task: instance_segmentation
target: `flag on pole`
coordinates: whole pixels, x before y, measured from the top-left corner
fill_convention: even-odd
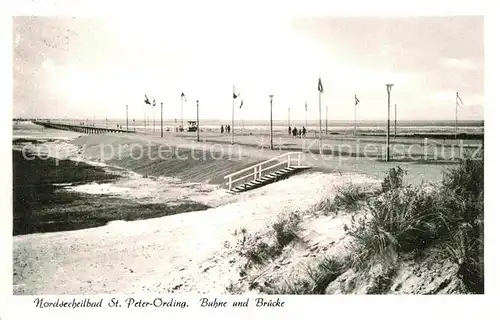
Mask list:
[[[152,106],[154,107],[156,104],[155,99],[153,99]]]
[[[181,99],[182,97],[186,103],[187,100],[185,95],[182,91],[181,95]]]
[[[357,99],[357,95],[355,95],[355,106],[357,106],[360,102],[358,98]]]
[[[324,89],[323,91],[323,87],[322,83],[321,78],[319,78],[318,83],[318,91],[321,93],[323,93]]]
[[[233,99],[237,99],[240,94],[235,93],[235,87],[233,84]]]
[[[148,95],[145,95],[145,99],[144,102],[149,105],[151,105],[151,104],[147,96]]]
[[[241,109],[243,105],[243,100],[241,100],[240,107],[239,108]]]
[[[457,99],[460,103],[460,106],[464,106],[464,104],[461,98],[458,93],[459,92],[456,93]]]

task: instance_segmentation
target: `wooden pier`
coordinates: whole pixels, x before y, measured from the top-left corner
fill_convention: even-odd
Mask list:
[[[85,125],[78,125],[58,123],[54,123],[46,121],[33,121],[33,123],[49,128],[53,129],[71,131],[79,132],[87,134],[113,133],[136,133],[132,130],[125,130],[117,128],[104,128]]]

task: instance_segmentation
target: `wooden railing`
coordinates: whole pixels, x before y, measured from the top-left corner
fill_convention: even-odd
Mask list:
[[[287,169],[292,166],[301,166],[301,162],[303,153],[301,152],[289,152],[249,167],[225,176],[224,179],[228,179],[227,185],[230,190],[235,184],[235,183],[251,177],[253,176],[253,180],[256,180],[262,177],[262,172],[264,172],[286,164]],[[271,165],[266,167],[269,163]]]

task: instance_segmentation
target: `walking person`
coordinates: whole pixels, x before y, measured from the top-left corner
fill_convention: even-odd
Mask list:
[[[224,127],[225,126],[221,125],[221,129],[219,130],[221,130],[221,134],[225,133],[224,132]]]
[[[291,130],[292,132],[291,126],[288,127],[288,131],[289,137],[291,134]]]
[[[303,137],[307,136],[306,135],[306,129],[303,125],[302,132]]]

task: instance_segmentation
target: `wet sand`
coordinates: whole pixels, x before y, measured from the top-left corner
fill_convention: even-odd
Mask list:
[[[131,220],[146,219],[185,212],[208,209],[207,205],[187,200],[173,204],[167,202],[159,203],[142,203],[135,200],[111,195],[89,194],[65,190],[69,186],[79,186],[91,183],[102,185],[122,179],[122,175],[108,172],[102,167],[93,166],[85,163],[51,158],[43,159],[29,155],[34,159],[28,160],[24,158],[21,151],[13,150],[13,235],[74,230],[102,226],[113,220]]]

